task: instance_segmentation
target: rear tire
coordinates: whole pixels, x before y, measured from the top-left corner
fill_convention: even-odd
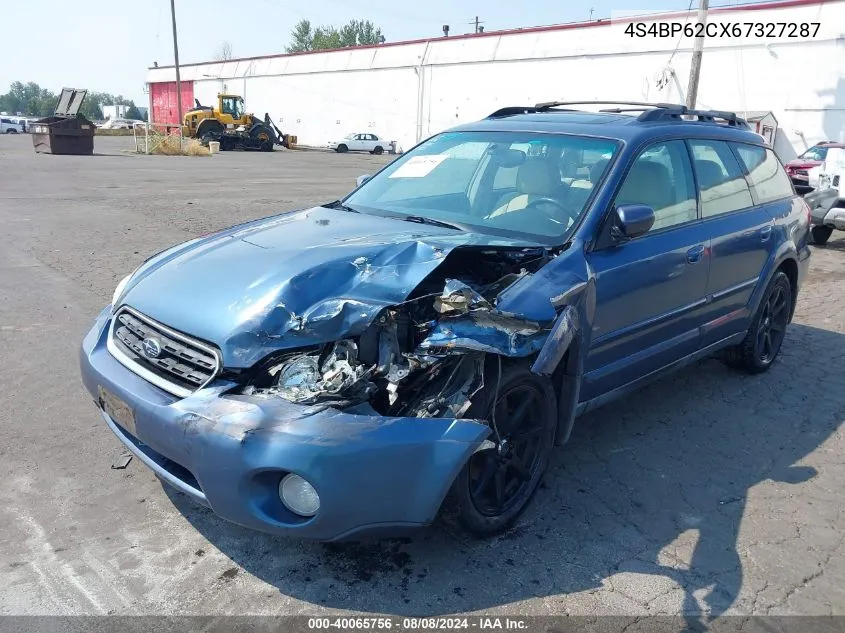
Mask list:
[[[824,245],[828,240],[832,234],[834,228],[826,226],[813,226],[810,231],[813,244],[820,245]]]
[[[345,153],[348,151],[348,147],[344,144],[339,144],[336,150],[339,153]]]
[[[526,507],[533,496],[546,469],[553,446],[557,420],[557,399],[552,384],[548,379],[532,373],[526,364],[502,362],[500,379],[495,357],[485,381],[487,386],[476,398],[464,417],[491,420],[495,404],[496,422],[494,429],[498,428],[503,441],[499,443],[495,429],[489,438],[493,446],[476,452],[472,455],[456,477],[444,503],[444,515],[456,520],[463,529],[477,536],[486,537],[502,532],[512,525]]]
[[[378,155],[380,155],[384,152],[383,147],[379,146],[376,146],[373,151],[373,154]]]
[[[768,370],[776,358],[781,348],[792,309],[793,291],[788,277],[784,272],[778,271],[771,280],[744,339],[739,345],[726,349],[724,359],[729,366],[754,374],[762,373]]]

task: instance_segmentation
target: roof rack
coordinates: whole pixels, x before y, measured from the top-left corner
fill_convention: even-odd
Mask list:
[[[676,106],[669,108],[663,108],[644,111],[637,119],[642,122],[659,121],[678,121],[683,120],[682,117],[692,117],[697,120],[703,122],[716,123],[720,120],[724,121],[727,125],[744,129],[751,129],[746,121],[732,112],[712,110],[698,110],[690,109],[685,106]]]
[[[639,106],[643,109],[648,108],[668,108],[683,107],[679,104],[663,103],[654,103],[634,101],[596,100],[590,100],[586,101],[559,101],[539,103],[534,107],[539,111],[549,110],[560,106],[581,105],[611,104],[629,106]],[[609,109],[601,111],[611,112],[616,111]]]
[[[727,125],[744,129],[750,129],[748,123],[733,112],[710,110],[698,110],[690,109],[681,104],[665,103],[653,103],[633,101],[559,101],[539,103],[534,106],[516,106],[501,108],[486,118],[497,118],[522,114],[530,114],[542,112],[573,112],[582,111],[575,108],[561,108],[560,106],[611,104],[631,107],[599,109],[601,113],[643,112],[636,119],[642,122],[671,121],[682,121],[684,117],[692,117],[697,121],[713,123],[724,121]]]
[[[502,108],[490,114],[487,118],[495,118],[523,114],[537,113],[537,109],[532,106],[521,107],[515,106],[513,107],[508,107]]]

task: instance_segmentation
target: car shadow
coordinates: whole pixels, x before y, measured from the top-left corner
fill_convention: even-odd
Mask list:
[[[662,598],[671,614],[681,608],[694,621],[702,614],[719,616],[735,603],[743,582],[743,568],[736,544],[750,489],[758,484],[775,481],[797,487],[816,476],[816,470],[798,463],[835,432],[845,411],[845,392],[825,377],[829,367],[845,356],[845,334],[794,324],[790,329],[780,358],[767,374],[750,376],[727,369],[717,360],[709,359],[579,419],[568,445],[558,451],[537,495],[514,529],[490,540],[469,539],[441,521],[412,539],[335,544],[304,543],[264,535],[229,524],[165,485],[169,497],[190,523],[235,564],[289,596],[326,607],[398,615],[434,615],[483,610],[541,596],[550,610],[561,595],[595,590],[610,585],[625,596],[616,611],[658,609]],[[585,613],[592,608],[588,598],[578,603]],[[762,523],[778,521],[755,516],[755,529]]]
[[[838,236],[842,234],[838,231],[835,231],[831,237],[828,242],[823,245],[812,245],[815,247],[823,250],[827,250],[840,251],[845,252],[845,238],[840,237]]]

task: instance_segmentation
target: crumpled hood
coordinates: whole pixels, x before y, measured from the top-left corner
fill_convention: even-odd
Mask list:
[[[431,226],[415,224],[394,219],[318,207],[237,227],[193,242],[181,249],[177,248],[140,270],[129,283],[122,302],[177,330],[215,344],[222,351],[224,367],[249,367],[272,351],[327,342],[362,333],[382,308],[401,302],[457,247],[468,245],[515,246],[537,245]]]

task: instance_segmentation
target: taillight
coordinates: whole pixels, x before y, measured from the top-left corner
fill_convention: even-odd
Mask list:
[[[807,202],[803,199],[802,198],[802,202],[805,208],[806,214],[807,224],[810,225],[811,223],[811,208]]]

